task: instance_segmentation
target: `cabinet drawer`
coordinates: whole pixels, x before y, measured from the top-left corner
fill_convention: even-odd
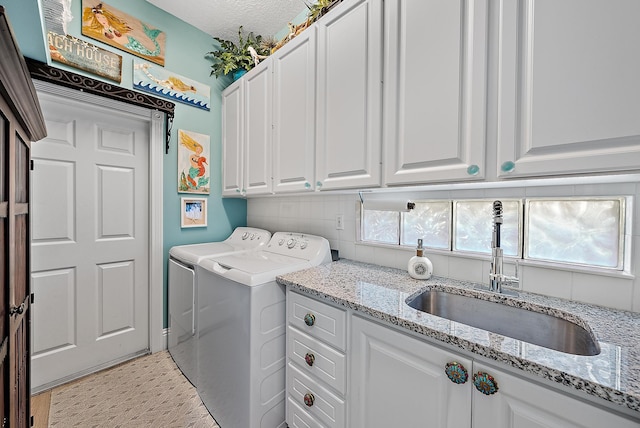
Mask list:
[[[289,292],[288,297],[288,309],[289,323],[297,328],[313,337],[317,338],[343,351],[346,349],[346,311],[328,305],[321,302],[293,292]],[[305,321],[305,316],[309,320],[310,326]]]
[[[312,416],[308,413],[300,406],[290,397],[288,397],[286,422],[287,422],[289,428],[326,428],[322,425]]]
[[[344,400],[331,392],[316,381],[303,373],[295,366],[291,363],[288,364],[287,388],[291,399],[315,418],[328,427],[337,428],[344,428],[346,423],[346,405]],[[311,405],[305,404],[305,396],[313,398]]]
[[[314,376],[342,394],[344,394],[346,389],[346,358],[344,354],[324,344],[318,340],[289,326],[288,333],[288,342],[289,358],[300,366],[300,370],[307,374]]]

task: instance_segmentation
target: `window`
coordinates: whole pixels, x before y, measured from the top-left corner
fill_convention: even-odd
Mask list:
[[[401,232],[401,245],[410,245],[415,246],[418,238],[424,239],[422,244],[431,248],[448,250],[450,247],[451,237],[452,213],[450,201],[425,201],[416,204],[414,209],[406,213],[402,213]]]
[[[363,240],[368,241],[392,244],[399,244],[399,232],[398,228],[399,224],[400,212],[369,210],[363,210],[364,213],[362,222],[363,226]]]
[[[610,198],[563,198],[501,199],[503,208],[501,234],[501,245],[505,256],[541,261],[622,270],[624,262],[624,234],[627,197]],[[415,208],[409,212],[362,210],[362,241],[413,247],[420,237],[425,248],[463,253],[490,254],[493,234],[493,199],[470,200],[428,200],[415,202]]]
[[[462,200],[453,202],[455,217],[455,231],[453,251],[461,251],[491,254],[493,227],[493,200]],[[501,228],[501,246],[505,256],[520,256],[519,250],[521,241],[520,236],[520,221],[522,210],[522,204],[520,200],[508,200],[502,199],[503,211],[503,222]]]
[[[622,225],[624,221],[624,199],[601,199],[585,200],[571,199],[563,200],[535,199],[526,201],[526,235],[525,258],[530,259],[621,269],[624,238]]]

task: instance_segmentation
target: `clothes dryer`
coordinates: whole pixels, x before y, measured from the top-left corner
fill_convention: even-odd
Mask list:
[[[250,251],[266,245],[271,237],[271,233],[265,230],[247,227],[237,227],[225,241],[177,246],[171,248],[169,252],[170,256],[168,264],[168,307],[169,323],[168,346],[169,351],[177,365],[190,382],[195,385],[196,379],[195,373],[197,364],[196,340],[197,326],[196,312],[197,293],[196,266],[203,258],[239,252]]]
[[[200,327],[198,337],[197,391],[205,405],[221,428],[268,428],[285,427],[285,397],[286,307],[284,287],[276,282],[275,276],[331,262],[331,256],[328,240],[318,236],[276,231],[265,248],[253,252],[220,256],[202,260],[197,268],[199,285],[198,322]]]

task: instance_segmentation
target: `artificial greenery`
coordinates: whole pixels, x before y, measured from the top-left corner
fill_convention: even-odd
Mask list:
[[[333,5],[340,2],[342,0],[318,0],[314,3],[306,5],[309,10],[307,15],[309,20],[313,22],[317,21],[320,17],[327,13]]]
[[[220,47],[217,51],[207,52],[207,56],[212,57],[214,62],[211,66],[211,71],[210,75],[215,75],[217,79],[222,75],[226,75],[242,69],[249,71],[256,65],[248,49],[251,45],[259,55],[269,55],[268,50],[265,50],[262,44],[262,35],[253,35],[253,32],[249,32],[247,36],[243,38],[243,27],[240,26],[238,32],[238,42],[237,46],[234,42],[216,37],[213,38],[220,43]]]

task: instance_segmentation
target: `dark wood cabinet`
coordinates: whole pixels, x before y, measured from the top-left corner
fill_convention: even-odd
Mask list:
[[[31,142],[46,137],[46,130],[36,93],[25,62],[19,50],[4,9],[0,6],[0,104],[0,290],[0,377],[2,381],[0,392],[0,427],[30,427],[30,389],[29,378],[30,356],[30,311],[31,295],[30,291],[29,180]]]

